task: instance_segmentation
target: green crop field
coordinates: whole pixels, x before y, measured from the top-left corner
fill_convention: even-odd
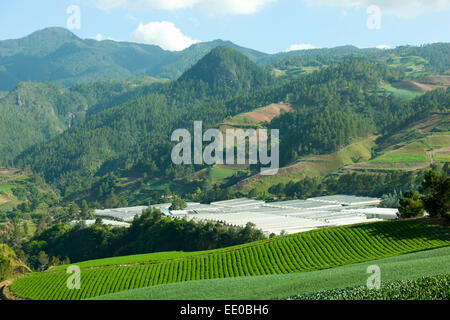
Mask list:
[[[271,186],[281,183],[287,183],[290,181],[296,182],[305,178],[306,176],[311,177],[325,176],[345,166],[350,165],[355,163],[355,158],[359,161],[368,161],[371,156],[371,150],[375,145],[376,136],[372,136],[357,142],[356,142],[334,153],[330,154],[315,156],[309,156],[301,158],[296,164],[281,169],[277,175],[263,177],[249,184],[243,186],[241,192],[249,192],[252,188],[256,189],[258,193],[267,192]]]
[[[361,286],[353,288],[338,289],[306,295],[301,295],[289,298],[289,300],[450,300],[450,273],[444,275],[440,275],[412,280],[402,280],[383,283],[379,290],[370,290],[365,286]]]
[[[431,148],[436,149],[442,148],[450,146],[450,133],[448,132],[444,132],[442,133],[434,134],[426,138],[426,142]]]
[[[248,172],[248,170],[237,170],[230,168],[218,167],[215,167],[211,168],[211,178],[213,182],[217,182],[232,177],[232,176],[240,171],[244,171]]]
[[[195,256],[204,255],[217,251],[203,251],[201,252],[162,252],[129,256],[116,257],[94,260],[79,263],[75,264],[80,267],[85,269],[89,268],[108,267],[114,266],[133,265],[137,265],[154,263],[163,262],[191,257]],[[66,270],[67,266],[58,266],[46,272],[52,272],[57,271]]]
[[[382,87],[385,89],[385,90],[391,93],[397,97],[401,99],[410,99],[414,98],[423,94],[423,93],[415,91],[397,88],[396,88],[389,84],[387,84]]]
[[[0,185],[0,192],[10,192],[13,187],[14,186],[8,185]]]
[[[372,163],[393,163],[414,162],[427,162],[428,160],[427,155],[424,153],[403,152],[399,151],[400,152],[391,152],[384,155],[375,159],[370,161]]]
[[[444,154],[440,155],[436,155],[434,158],[435,161],[440,162],[450,162],[450,155]]]
[[[449,246],[449,234],[447,229],[416,221],[391,221],[323,229],[253,243],[231,248],[212,251],[200,255],[159,262],[131,266],[82,268],[82,286],[80,290],[69,290],[66,285],[69,275],[59,270],[28,275],[13,282],[10,288],[17,297],[27,299],[51,300],[70,299],[85,299],[117,292],[158,285],[197,280],[278,274],[286,274],[324,269],[430,249]],[[123,257],[119,262],[124,263]]]
[[[398,280],[413,280],[425,276],[433,276],[445,273],[450,273],[450,247],[441,248],[361,263],[348,265],[325,270],[279,275],[275,275],[194,281],[170,284],[130,290],[95,298],[100,300],[218,300],[264,300],[285,299],[292,296],[312,294],[319,291],[332,290],[364,285],[368,279],[367,268],[372,265],[380,266],[382,282]]]

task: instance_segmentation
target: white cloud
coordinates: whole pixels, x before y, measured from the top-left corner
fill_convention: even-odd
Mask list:
[[[98,33],[93,39],[97,40],[98,41],[102,41],[103,39],[103,38],[102,34]]]
[[[318,48],[313,45],[309,44],[294,44],[284,51],[287,52],[291,51],[306,50],[316,49]]]
[[[241,14],[248,15],[253,14],[261,10],[266,6],[279,0],[96,0],[96,7],[102,10],[112,10],[110,9],[125,7],[135,11],[148,10],[153,10],[157,9],[162,10],[172,11],[192,8],[196,7],[201,9],[208,14],[216,15],[231,14]]]
[[[110,37],[104,38],[102,34],[100,33],[98,33],[95,37],[91,38],[97,41],[109,40],[114,41],[118,41],[116,40],[115,39]]]
[[[392,47],[388,45],[379,45],[375,47],[378,49],[383,50],[393,49],[392,48]]]
[[[142,23],[132,32],[131,37],[132,41],[146,44],[157,45],[166,50],[175,51],[180,51],[200,41],[192,39],[182,33],[172,22],[164,21],[160,22],[152,22],[144,25]]]
[[[359,7],[366,8],[372,5],[380,6],[382,14],[389,14],[404,18],[412,19],[424,13],[431,12],[437,12],[450,9],[450,0],[306,0],[309,5],[344,7]]]

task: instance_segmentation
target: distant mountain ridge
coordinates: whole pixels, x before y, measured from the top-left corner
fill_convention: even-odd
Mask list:
[[[176,79],[215,48],[221,46],[227,46],[243,54],[257,64],[282,75],[287,74],[287,78],[295,78],[303,73],[312,71],[323,66],[334,65],[356,57],[369,59],[373,61],[386,63],[405,72],[440,73],[450,72],[449,43],[436,43],[419,47],[405,46],[387,50],[373,48],[361,49],[351,45],[329,48],[302,50],[269,54],[239,46],[229,41],[217,40],[195,44],[184,50],[176,52],[163,50],[159,46],[107,40],[81,39],[64,28],[54,27],[37,31],[21,39],[0,41],[0,91],[10,91],[20,82],[30,81],[45,82],[54,82],[67,88],[78,83],[87,83],[105,80],[127,80],[138,77],[147,76],[170,79]]]
[[[14,88],[18,82],[32,81],[45,82],[54,82],[67,87],[82,82],[91,82],[110,79],[123,80],[143,76],[153,76],[163,78],[175,79],[215,47],[223,45],[229,46],[246,55],[251,59],[256,60],[264,56],[264,53],[238,46],[230,42],[219,40],[197,44],[180,52],[166,51],[157,46],[125,42],[117,42],[108,40],[98,41],[91,39],[81,39],[69,31],[63,28],[49,28],[33,33],[21,39],[0,41],[0,91],[8,91]]]

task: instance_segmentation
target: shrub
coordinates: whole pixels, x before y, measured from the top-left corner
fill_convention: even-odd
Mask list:
[[[420,217],[424,215],[424,206],[420,198],[419,194],[415,191],[407,191],[402,199],[400,200],[399,205],[399,211],[402,218],[405,218]]]

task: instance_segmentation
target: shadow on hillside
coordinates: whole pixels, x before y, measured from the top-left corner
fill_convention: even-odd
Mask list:
[[[414,239],[450,241],[450,237],[449,228],[431,223],[427,220],[422,219],[420,220],[403,220],[375,223],[351,226],[347,227],[351,230],[357,229],[369,235],[378,236],[389,239],[398,240],[409,240]]]

